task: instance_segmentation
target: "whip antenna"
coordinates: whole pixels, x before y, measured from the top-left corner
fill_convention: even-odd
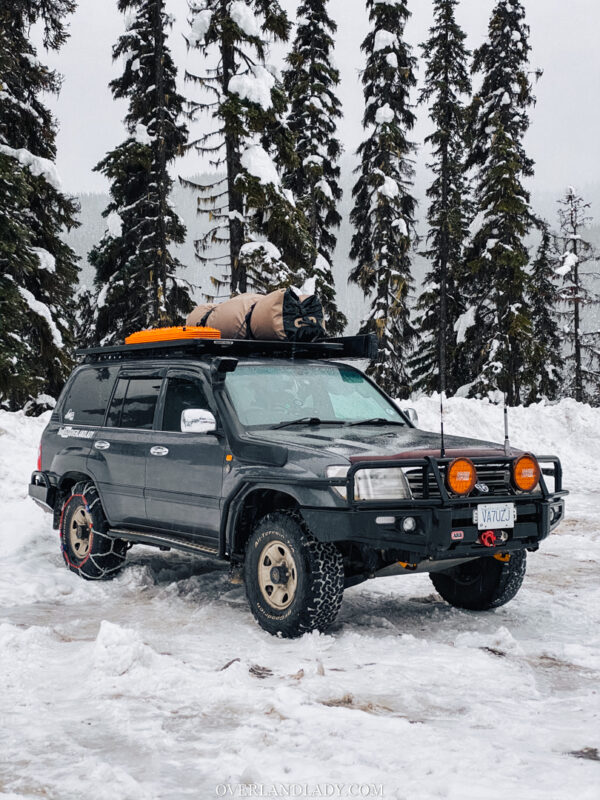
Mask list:
[[[511,447],[509,437],[509,429],[508,408],[506,400],[506,393],[504,393],[504,426],[505,434],[504,445],[505,455],[507,456],[511,455]]]
[[[441,458],[444,458],[446,454],[445,449],[444,424],[444,394],[443,390],[440,394],[440,416],[441,438],[441,447],[440,445]]]

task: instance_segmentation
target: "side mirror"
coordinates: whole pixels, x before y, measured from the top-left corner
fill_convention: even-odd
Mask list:
[[[188,433],[210,433],[216,431],[217,426],[215,417],[210,411],[202,409],[185,409],[181,415],[181,432]]]
[[[417,427],[419,422],[418,414],[414,408],[407,408],[403,410],[404,412],[414,426]]]

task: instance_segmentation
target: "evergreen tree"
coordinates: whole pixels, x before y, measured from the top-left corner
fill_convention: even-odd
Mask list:
[[[58,94],[61,77],[41,63],[29,38],[30,27],[37,22],[42,27],[45,48],[58,50],[67,38],[65,18],[76,6],[69,0],[13,0],[0,6],[0,206],[1,210],[0,277],[0,405],[14,410],[26,404],[32,408],[41,392],[44,396],[37,406],[44,405],[46,396],[57,397],[72,366],[70,355],[73,346],[74,310],[73,295],[77,277],[76,255],[62,240],[62,232],[75,226],[76,202],[62,192],[54,163],[56,130],[55,119],[39,98],[46,92]]]
[[[200,0],[191,7],[191,30],[188,40],[189,47],[199,49],[207,64],[204,75],[186,75],[200,87],[202,98],[189,104],[192,120],[204,112],[213,120],[213,127],[192,144],[215,172],[215,180],[208,184],[186,183],[200,190],[199,209],[212,223],[210,229],[196,244],[198,259],[221,267],[222,273],[211,277],[217,295],[224,288],[234,294],[254,289],[304,283],[313,262],[313,249],[302,210],[296,206],[291,192],[284,188],[276,163],[291,171],[297,163],[293,135],[284,121],[287,104],[285,93],[275,70],[266,63],[268,53],[267,40],[287,41],[291,24],[277,0]]]
[[[600,255],[588,239],[584,238],[585,232],[592,220],[589,214],[590,205],[571,186],[561,201],[559,210],[560,232],[555,238],[556,254],[555,271],[563,280],[559,295],[560,302],[559,311],[562,338],[566,351],[566,360],[564,395],[573,397],[578,401],[600,405],[600,333],[597,322],[597,310],[600,305]]]
[[[340,142],[336,136],[338,119],[342,117],[341,104],[335,93],[340,81],[339,72],[331,63],[337,26],[327,13],[327,0],[303,0],[297,8],[298,25],[293,48],[287,59],[290,66],[284,75],[284,85],[290,99],[289,127],[296,136],[297,167],[285,176],[284,183],[293,192],[305,214],[316,251],[310,274],[316,278],[316,290],[323,302],[328,331],[332,334],[342,334],[347,321],[336,305],[332,263],[337,240],[335,232],[342,220],[337,208],[341,197],[339,160],[342,150]]]
[[[425,141],[432,146],[434,161],[429,165],[435,177],[427,193],[430,200],[428,215],[428,249],[424,254],[432,265],[417,305],[419,315],[417,320],[420,343],[412,363],[415,387],[430,392],[437,390],[453,394],[464,382],[465,367],[456,344],[455,326],[464,309],[463,299],[458,286],[463,265],[463,254],[471,209],[465,169],[465,115],[464,96],[470,94],[471,84],[467,65],[469,54],[465,46],[466,35],[456,22],[455,9],[459,0],[434,0],[434,25],[430,30],[430,38],[422,47],[427,66],[425,87],[421,93],[421,102],[431,102],[430,116],[435,130]]]
[[[104,212],[109,227],[102,240],[88,256],[96,270],[95,285],[97,295],[92,330],[93,341],[104,344],[121,343],[124,337],[136,330],[160,326],[179,324],[193,306],[186,283],[175,276],[181,265],[171,252],[173,245],[185,241],[185,228],[169,202],[172,181],[167,168],[182,153],[187,140],[187,128],[179,121],[183,108],[183,99],[176,89],[176,70],[168,47],[167,32],[172,22],[165,10],[165,0],[119,0],[118,7],[121,12],[130,14],[127,30],[113,49],[113,59],[123,58],[125,63],[123,75],[109,84],[115,99],[128,99],[129,107],[125,120],[128,138],[95,167],[111,181],[111,201]]]
[[[475,52],[473,72],[483,74],[482,86],[472,105],[472,140],[468,165],[477,169],[475,200],[480,213],[466,258],[468,264],[460,289],[467,299],[465,317],[458,322],[465,338],[463,356],[472,369],[472,395],[495,397],[500,390],[511,405],[522,403],[527,391],[526,376],[531,374],[531,355],[535,349],[535,339],[527,297],[529,254],[524,242],[535,221],[523,180],[533,174],[533,162],[525,153],[522,140],[529,126],[528,109],[534,102],[529,74],[529,29],[525,22],[525,10],[520,0],[497,0],[490,22],[488,41]],[[464,334],[465,320],[473,323]]]
[[[561,345],[556,316],[557,290],[555,282],[554,265],[552,257],[552,237],[547,223],[539,222],[542,237],[536,257],[532,265],[530,278],[529,301],[533,329],[535,333],[530,363],[531,374],[526,382],[529,387],[529,395],[526,399],[527,403],[537,402],[543,399],[553,400],[557,398],[561,386],[563,361],[561,351]]]
[[[408,295],[412,287],[410,252],[416,202],[411,193],[414,145],[407,139],[407,132],[414,128],[415,118],[410,102],[410,92],[416,83],[414,72],[415,60],[404,38],[405,25],[410,15],[405,0],[397,1],[367,0],[371,29],[361,46],[368,60],[362,78],[366,107],[362,123],[369,135],[357,150],[361,160],[358,180],[353,190],[354,205],[350,218],[355,228],[350,256],[357,263],[350,276],[371,298],[371,313],[362,327],[362,332],[375,332],[379,340],[379,356],[370,366],[368,372],[386,391],[404,399],[409,393],[407,362],[415,335],[410,319]]]

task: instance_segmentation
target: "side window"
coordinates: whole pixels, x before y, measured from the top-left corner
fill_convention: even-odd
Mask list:
[[[124,394],[118,427],[140,429],[152,429],[155,410],[162,382],[162,378],[130,378]],[[111,405],[111,415],[114,405],[114,401]]]
[[[115,367],[85,369],[76,376],[62,405],[62,418],[65,423],[76,425],[102,425],[111,393],[117,370]]]
[[[106,427],[119,427],[120,425],[123,402],[129,382],[129,378],[120,378],[117,383],[108,413],[106,421]]]
[[[200,409],[211,410],[204,389],[200,380],[181,377],[170,377],[168,381],[164,408],[162,430],[181,432],[181,415],[184,409]]]

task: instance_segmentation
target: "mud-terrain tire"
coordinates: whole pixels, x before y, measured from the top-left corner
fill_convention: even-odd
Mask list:
[[[106,580],[114,578],[125,563],[127,545],[125,541],[111,538],[106,535],[108,524],[94,483],[85,481],[74,484],[71,494],[62,507],[59,529],[63,557],[68,568],[88,580]]]
[[[344,571],[342,555],[334,544],[317,542],[311,535],[298,513],[282,510],[268,515],[258,522],[247,544],[245,556],[244,573],[247,598],[252,612],[259,625],[269,633],[287,638],[294,638],[314,630],[324,631],[335,620],[342,602],[344,583]]]
[[[430,573],[431,580],[435,588],[442,598],[455,607],[477,611],[493,609],[501,606],[513,599],[522,585],[526,570],[526,550],[511,553],[508,560],[500,560],[494,557],[484,557],[458,566],[446,572]]]

